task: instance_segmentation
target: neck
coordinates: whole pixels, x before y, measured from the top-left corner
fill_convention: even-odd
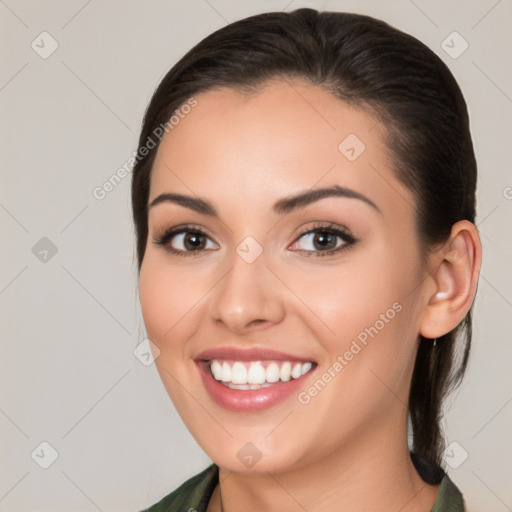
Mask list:
[[[431,509],[436,499],[439,487],[426,484],[418,474],[410,458],[407,442],[397,442],[397,438],[407,440],[406,427],[397,436],[396,423],[393,429],[380,430],[380,435],[372,431],[366,435],[367,439],[351,440],[350,446],[344,446],[322,458],[285,472],[250,474],[233,473],[220,468],[218,485],[207,512],[261,511],[282,512],[306,510],[310,512],[344,509],[355,512],[371,510],[375,512],[398,510],[402,512],[424,512]],[[393,435],[383,435],[384,431]]]

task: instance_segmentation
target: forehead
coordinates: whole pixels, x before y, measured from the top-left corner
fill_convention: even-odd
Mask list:
[[[194,97],[197,103],[162,139],[154,164],[151,179],[150,200],[160,193],[172,191],[211,197],[214,201],[231,202],[239,196],[242,205],[252,201],[259,204],[270,198],[279,197],[313,187],[337,184],[350,187],[373,197],[398,194],[411,200],[409,191],[397,181],[392,170],[383,126],[376,118],[363,109],[347,104],[321,88],[301,81],[275,80],[252,95],[242,94],[230,89],[219,89],[202,92]]]

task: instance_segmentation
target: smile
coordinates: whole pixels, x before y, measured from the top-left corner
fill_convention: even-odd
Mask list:
[[[211,349],[201,353],[195,359],[205,389],[212,400],[224,409],[236,412],[256,412],[278,405],[305,387],[305,379],[309,379],[314,372],[318,365],[314,360],[280,352],[273,349],[263,348],[240,349],[232,347]]]
[[[210,371],[215,380],[232,389],[244,390],[255,389],[259,389],[271,386],[279,382],[287,382],[294,379],[297,379],[309,372],[313,366],[313,362],[271,361],[252,361],[254,362],[239,361],[213,360],[210,364]]]

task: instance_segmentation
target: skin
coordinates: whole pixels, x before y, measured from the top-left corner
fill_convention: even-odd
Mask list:
[[[462,320],[471,305],[475,292],[481,252],[477,230],[468,220],[454,224],[450,238],[430,254],[426,265],[420,260],[424,251],[415,228],[414,196],[394,175],[381,124],[366,112],[350,106],[317,87],[300,81],[274,80],[254,95],[244,96],[228,89],[211,90],[194,96],[199,104],[162,139],[151,175],[150,202],[160,194],[170,192],[204,198],[212,203],[220,215],[218,219],[166,201],[149,209],[149,234],[139,282],[141,306],[148,337],[161,350],[156,365],[167,391],[189,430],[211,459],[220,467],[220,481],[207,510],[211,512],[223,511],[323,511],[341,508],[353,511],[427,511],[433,506],[440,487],[424,484],[410,461],[407,442],[407,402],[419,333],[433,339],[451,330]],[[265,411],[243,413],[225,410],[212,400],[203,386],[194,358],[204,350],[220,346],[272,348],[318,362],[302,388],[306,391],[351,345],[352,341],[397,303],[402,308],[308,404],[301,404],[295,395]],[[207,249],[185,256],[172,254],[152,241],[165,230],[190,223],[206,231]],[[275,202],[292,194],[334,185],[350,188],[369,198],[379,210],[355,198],[328,197],[281,216],[271,209]],[[336,254],[315,256],[322,250],[303,234],[320,222],[345,227],[358,242]],[[350,134],[355,134],[367,147],[355,161],[349,161],[337,147]],[[253,263],[246,263],[235,250],[248,235],[254,238],[264,251]],[[262,459],[248,469],[236,454],[248,441],[257,447]],[[186,249],[176,238],[174,248]]]

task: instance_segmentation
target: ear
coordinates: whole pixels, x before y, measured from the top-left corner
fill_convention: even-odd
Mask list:
[[[449,239],[430,257],[435,263],[427,282],[424,308],[420,324],[420,334],[426,338],[435,339],[451,331],[464,319],[472,304],[475,296],[481,264],[482,250],[477,228],[470,221],[464,220],[453,224]]]

